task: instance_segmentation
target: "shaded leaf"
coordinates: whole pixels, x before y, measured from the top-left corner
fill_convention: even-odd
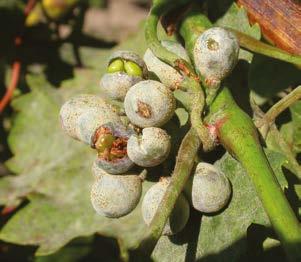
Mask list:
[[[299,69],[293,65],[281,61],[256,54],[254,57],[250,67],[249,78],[249,88],[256,92],[259,96],[266,98],[270,98],[274,97],[277,93],[286,89],[290,87],[294,87],[301,83],[301,75]]]

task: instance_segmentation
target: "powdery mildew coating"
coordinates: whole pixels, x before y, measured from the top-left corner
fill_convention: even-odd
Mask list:
[[[139,82],[143,80],[141,77],[135,76],[131,76],[127,74],[124,72],[118,72],[114,73],[108,73],[104,74],[100,81],[100,86],[101,90],[104,94],[110,98],[118,100],[123,101],[130,87]]]
[[[150,188],[146,193],[143,200],[142,205],[142,213],[145,223],[149,226],[153,217],[154,217],[156,211],[159,205],[170,182],[170,178],[161,178],[161,180]],[[188,202],[185,197],[181,194],[178,199],[174,208],[163,230],[163,235],[172,235],[177,233],[181,231],[185,226],[189,218],[190,211]]]
[[[171,144],[170,140],[170,136],[166,132],[166,131],[160,128],[154,127],[143,128],[141,136],[135,135],[131,136],[128,141],[127,148],[127,152],[130,159],[136,164],[140,166],[147,167],[152,167],[160,164],[167,158],[170,151]]]
[[[109,175],[109,173],[108,173],[100,167],[97,163],[97,161],[94,161],[91,169],[92,171],[93,176],[95,179],[96,180],[100,178],[101,178],[102,175]]]
[[[195,44],[193,52],[194,60],[196,68],[205,79],[206,82],[211,83],[218,82],[225,78],[232,70],[236,64],[238,59],[239,50],[239,46],[238,41],[234,35],[229,31],[219,27],[214,27],[207,30],[198,37]]]
[[[92,205],[98,214],[108,217],[113,218],[117,218],[129,214],[137,205],[140,199],[142,190],[142,182],[139,176],[135,174],[112,175],[104,174],[97,177],[91,189],[91,201]]]
[[[208,163],[200,162],[197,166],[192,182],[192,188],[191,192],[192,204],[195,209],[201,212],[209,213],[216,212],[222,209],[228,202],[231,195],[231,187],[229,181],[225,175],[214,166]]]
[[[138,83],[131,87],[127,94],[125,98],[124,105],[126,114],[130,121],[134,124],[140,127],[159,127],[165,124],[173,115],[175,110],[176,102],[172,92],[166,86],[161,83],[157,81],[151,80],[146,80]]]
[[[76,96],[65,102],[61,108],[60,113],[61,125],[65,133],[73,138],[81,141],[90,145],[94,133],[98,127],[104,124],[109,122],[116,123],[120,123],[121,120],[117,113],[113,111],[112,107],[101,98],[95,95],[87,94],[82,94]]]
[[[156,57],[150,49],[147,49],[144,55],[144,60],[146,64],[149,71],[155,73],[162,83],[169,88],[173,89],[183,80],[183,76],[176,70]],[[183,59],[190,63],[190,60],[188,55],[184,47],[178,43],[174,41],[173,41],[163,40],[165,41],[161,41],[161,45],[165,47],[168,50],[174,53]]]
[[[95,160],[94,165],[95,165],[102,169],[106,172],[110,174],[120,174],[125,172],[129,170],[134,164],[132,160],[128,157],[128,155],[123,156],[125,157],[115,159],[111,161],[106,160],[99,157]],[[117,123],[107,123],[103,125],[101,125],[101,127],[105,127],[111,130],[112,134],[116,137],[120,137],[124,138],[129,139],[129,137],[135,134],[134,130],[127,128],[121,124]]]

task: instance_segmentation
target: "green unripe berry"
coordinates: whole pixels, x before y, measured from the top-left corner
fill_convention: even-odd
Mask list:
[[[149,226],[158,208],[163,197],[170,182],[170,178],[164,177],[157,183],[150,188],[146,193],[143,200],[142,205],[142,215],[145,223]],[[190,210],[188,202],[183,194],[180,194],[175,205],[173,210],[170,215],[163,230],[163,235],[172,235],[177,233],[181,231],[185,226],[189,218]]]
[[[124,64],[124,68],[126,73],[131,76],[137,76],[142,77],[143,73],[141,67],[140,69],[139,65],[131,61],[126,61]]]
[[[110,57],[108,61],[108,73],[103,75],[100,81],[100,86],[102,93],[112,99],[123,101],[130,87],[142,80],[147,78],[148,74],[147,68],[144,62],[136,53],[129,51],[115,51]],[[120,66],[122,61],[122,67]]]
[[[113,60],[109,65],[107,69],[107,72],[110,73],[121,72],[125,70],[124,62],[120,59],[115,59],[117,60]]]

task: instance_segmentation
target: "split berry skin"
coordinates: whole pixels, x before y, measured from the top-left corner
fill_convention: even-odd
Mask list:
[[[130,136],[135,134],[134,130],[127,128],[121,124],[112,123],[108,123],[99,127],[92,138],[93,142],[93,147],[97,150],[98,154],[97,158],[94,164],[106,172],[110,174],[120,174],[125,172],[129,170],[134,164],[127,154],[127,146],[128,140]]]
[[[229,201],[231,194],[231,188],[230,183],[226,176],[219,170],[215,166],[204,162],[202,162],[197,165],[196,170],[193,176],[185,189],[191,200],[193,207],[197,210],[204,213],[212,213],[217,212],[221,210],[226,206]]]
[[[92,145],[92,138],[97,128],[103,124],[110,122],[115,123],[121,123],[121,120],[117,113],[115,113],[112,107],[103,99],[95,95],[86,94],[82,94],[74,97],[64,103],[60,110],[60,114],[61,126],[65,133],[73,138],[81,141],[87,144]]]
[[[157,183],[152,186],[146,193],[143,199],[142,204],[142,215],[145,223],[149,226],[158,208],[168,186],[170,182],[171,177],[164,177]],[[190,211],[188,202],[182,193],[179,197],[171,214],[167,221],[165,226],[163,230],[163,235],[173,235],[181,231],[186,225],[189,218]]]
[[[111,218],[118,218],[126,215],[133,211],[133,210],[137,205],[141,197],[142,187],[142,182],[141,178],[137,174],[133,174],[111,175],[101,170],[100,174],[95,174],[96,179],[91,189],[91,202],[93,207],[97,213],[103,216]],[[99,169],[96,167],[95,173],[99,172]]]
[[[160,80],[163,84],[172,90],[176,89],[179,84],[183,81],[184,77],[175,69],[171,66],[163,62],[154,55],[150,49],[147,49],[144,55],[144,60],[146,64],[149,71],[154,73]],[[189,57],[184,47],[177,42],[173,41],[163,40],[165,41],[161,41],[161,45],[170,51],[174,53],[183,59],[190,63]]]
[[[166,132],[166,131],[160,128],[153,127],[149,127],[142,130],[142,135],[138,136],[139,135],[133,135],[129,138],[127,146],[127,152],[130,159],[136,164],[143,167],[152,167],[160,164],[168,157],[170,150],[171,144],[170,140],[170,136]]]
[[[219,84],[224,78],[228,76],[237,63],[238,59],[239,49],[239,44],[237,39],[234,34],[227,30],[219,27],[214,27],[209,29],[204,32],[198,37],[194,46],[193,54],[196,70],[199,72],[201,76],[205,78],[205,83],[209,86],[214,86]]]
[[[142,59],[135,53],[130,51],[117,51],[113,53],[108,62],[107,73],[103,75],[100,81],[100,86],[101,90],[107,97],[121,101],[123,101],[127,92],[130,87],[148,77],[148,73],[146,65]]]
[[[146,80],[138,83],[131,87],[129,91],[127,92],[124,103],[125,111],[126,115],[133,124],[143,128],[146,127],[159,127],[163,125],[170,120],[173,115],[175,110],[176,102],[172,92],[166,86],[161,83],[157,81],[151,80]]]

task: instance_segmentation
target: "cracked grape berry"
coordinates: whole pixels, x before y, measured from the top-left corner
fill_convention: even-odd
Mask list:
[[[74,97],[64,103],[60,110],[61,125],[64,132],[73,138],[81,141],[87,144],[92,145],[92,138],[96,130],[102,125],[109,122],[116,123],[120,123],[121,120],[117,113],[115,113],[111,105],[101,98],[95,95],[86,94],[82,94]]]
[[[140,166],[147,167],[152,167],[160,164],[167,158],[170,151],[171,144],[170,140],[170,136],[166,132],[166,131],[160,128],[154,127],[149,127],[142,130],[142,135],[133,135],[129,138],[127,146],[127,152],[130,159],[136,164]]]
[[[146,64],[149,71],[154,73],[160,80],[164,85],[173,90],[182,82],[183,76],[175,69],[171,66],[165,63],[156,57],[150,49],[147,49],[144,55],[144,60]],[[162,40],[161,45],[170,51],[174,53],[183,59],[190,63],[189,57],[184,47],[178,43],[174,41]]]
[[[111,218],[118,218],[126,215],[130,213],[137,205],[141,197],[142,187],[142,181],[140,177],[136,174],[132,174],[112,175],[108,174],[104,171],[99,172],[99,168],[93,165],[93,169],[96,168],[93,173],[96,178],[94,183],[91,189],[91,202],[93,207],[97,213],[103,216]]]
[[[143,199],[142,206],[142,215],[145,223],[149,226],[156,212],[159,205],[170,182],[171,177],[162,177],[160,181],[151,187],[146,193]],[[172,235],[177,233],[181,231],[185,226],[189,218],[190,211],[188,202],[182,193],[177,200],[173,210],[170,215],[163,230],[163,235]]]
[[[157,81],[151,80],[146,80],[138,83],[131,87],[127,93],[124,102],[125,112],[130,121],[135,125],[142,127],[159,127],[163,125],[170,120],[174,113],[176,105],[176,101],[171,90],[161,83]]]
[[[239,44],[237,39],[234,34],[227,30],[219,27],[214,27],[207,30],[200,35],[197,39],[194,47],[193,54],[196,69],[201,75],[205,79],[205,83],[212,86],[219,84],[221,80],[228,76],[237,63],[238,59],[239,49]]]
[[[108,124],[101,125],[96,131],[92,139],[92,147],[96,149],[98,154],[95,164],[100,168],[110,174],[120,174],[125,172],[129,170],[134,164],[128,156],[127,151],[127,145],[129,137],[136,133],[131,129],[127,128],[121,124],[111,123],[106,123]]]
[[[103,75],[100,81],[100,87],[104,94],[113,99],[123,101],[127,92],[131,86],[147,78],[148,74],[147,68],[144,62],[136,53],[129,51],[115,51],[109,59],[107,70],[107,73]]]
[[[226,206],[229,201],[231,194],[231,187],[228,178],[219,170],[213,165],[208,163],[202,162],[197,165],[195,173],[192,179],[192,185],[190,185],[190,189],[188,191],[191,198],[192,204],[195,209],[201,212],[207,213],[211,213],[219,211]]]

